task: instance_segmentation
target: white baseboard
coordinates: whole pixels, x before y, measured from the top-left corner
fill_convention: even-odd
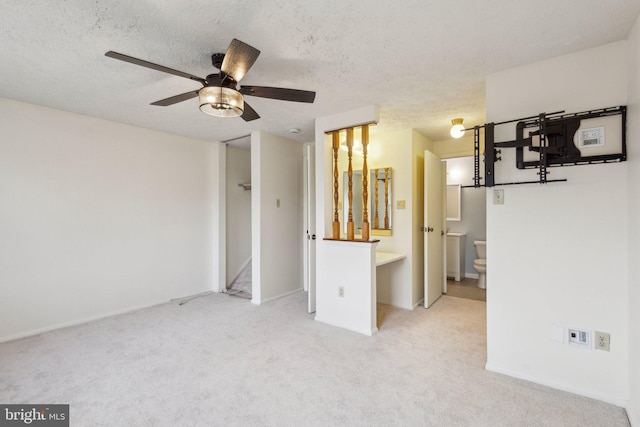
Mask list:
[[[625,409],[631,426],[634,427],[640,427],[640,417],[639,419],[640,414],[635,413],[631,407],[629,406],[628,405]]]
[[[16,340],[56,330],[74,326],[114,316],[132,312],[160,305],[167,303],[166,299],[149,303],[112,311],[94,316],[84,317],[80,319],[59,323],[41,328],[33,329],[0,338],[0,343]]]
[[[275,300],[283,298],[292,294],[304,291],[302,287],[299,288],[273,297],[264,300],[258,301],[253,298],[251,300],[252,303],[256,305],[260,305],[264,303],[270,302]]]
[[[368,336],[373,336],[378,332],[378,328],[376,326],[370,330],[362,330],[355,328],[347,327],[343,325],[334,322],[328,321],[324,319],[316,314],[313,320],[335,327],[342,328],[342,329],[357,333]]]
[[[193,299],[213,294],[214,292],[215,291],[207,291],[199,293],[188,296],[177,298],[171,299],[170,302],[180,301],[180,305],[184,305],[183,304],[188,302]],[[220,292],[215,292],[215,293],[219,293]]]
[[[484,369],[494,372],[527,381],[564,391],[590,398],[602,401],[624,408],[627,406],[628,400],[613,396],[598,393],[594,393],[593,391],[569,386],[533,376],[505,369],[487,362]]]
[[[477,279],[479,278],[479,274],[475,273],[465,273],[464,276],[466,278],[470,278]]]
[[[169,300],[158,300],[145,304],[137,305],[92,316],[84,317],[83,318],[66,322],[56,323],[56,324],[40,328],[34,329],[3,337],[0,337],[0,343],[16,340],[56,330],[79,325],[90,322],[103,319],[114,316],[133,312],[179,300],[188,300],[192,298],[208,295],[213,293],[213,291],[205,291],[199,293]]]

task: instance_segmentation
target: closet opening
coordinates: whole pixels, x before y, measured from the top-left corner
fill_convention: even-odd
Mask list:
[[[227,274],[226,281],[226,293],[233,296],[251,300],[252,296],[252,244],[251,221],[251,140],[250,135],[226,142],[226,270]]]

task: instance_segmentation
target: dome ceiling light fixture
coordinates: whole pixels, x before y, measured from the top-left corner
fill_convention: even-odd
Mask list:
[[[242,94],[234,89],[220,86],[204,86],[199,92],[200,110],[207,114],[218,117],[238,117],[243,115],[244,111],[244,99]]]
[[[465,129],[462,123],[463,123],[463,118],[455,118],[451,120],[452,124],[452,126],[450,130],[450,135],[454,138],[458,139],[464,136],[465,130]]]

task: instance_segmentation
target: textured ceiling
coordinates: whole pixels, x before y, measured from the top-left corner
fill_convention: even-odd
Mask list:
[[[371,0],[367,1],[307,0],[235,1],[223,0],[93,0],[3,0],[0,5],[0,96],[21,101],[211,141],[229,140],[259,129],[300,141],[313,141],[314,119],[371,104],[379,105],[381,122],[374,132],[411,127],[435,141],[447,139],[452,117],[464,117],[467,126],[485,122],[485,75],[527,63],[625,39],[640,11],[639,0],[448,0]],[[246,99],[262,118],[248,123],[239,118],[223,119],[205,115],[198,110],[197,98],[167,107],[150,106],[151,102],[201,87],[197,82],[104,57],[104,52],[112,50],[203,77],[214,72],[209,58],[213,53],[225,51],[233,37],[253,46],[263,52],[240,84],[285,87],[317,91],[315,104],[303,104],[250,97]],[[290,127],[302,129],[296,136],[287,132]]]

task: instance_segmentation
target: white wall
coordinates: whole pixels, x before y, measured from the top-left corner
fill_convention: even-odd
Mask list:
[[[316,193],[316,230],[317,234],[316,247],[316,320],[337,326],[365,333],[360,328],[361,322],[370,322],[371,317],[366,314],[371,304],[375,304],[376,298],[365,301],[361,298],[346,297],[350,295],[355,296],[372,284],[370,280],[375,280],[375,267],[371,265],[375,261],[361,254],[363,250],[375,251],[375,245],[370,243],[332,242],[323,239],[332,236],[333,206],[333,181],[331,139],[324,133],[328,131],[347,128],[378,121],[378,110],[374,105],[317,119],[315,129]],[[335,271],[339,271],[335,264],[335,254],[332,248],[336,245],[340,245],[340,252],[347,259],[351,258],[349,251],[358,262],[349,273],[350,283],[343,282],[345,297],[339,297],[338,292],[339,284],[333,280]],[[348,313],[357,313],[366,313],[356,320]],[[363,247],[353,247],[354,243]],[[375,310],[371,313],[375,318]],[[372,329],[368,334],[376,332]],[[356,293],[350,290],[357,289]]]
[[[364,314],[358,319],[353,318],[352,313],[370,313],[370,303],[380,302],[411,309],[423,298],[422,257],[423,243],[419,227],[422,222],[422,167],[424,150],[432,146],[428,139],[411,129],[385,134],[372,133],[368,162],[369,168],[392,166],[391,188],[393,204],[392,213],[393,236],[371,236],[380,241],[376,248],[363,243],[336,242],[319,240],[317,244],[317,309],[316,320],[368,334],[374,333],[376,328]],[[317,229],[325,229],[325,236],[331,236],[333,180],[331,142],[324,132],[377,121],[378,117],[376,107],[367,107],[320,119],[316,123],[316,177]],[[377,268],[366,268],[366,257],[361,254],[371,249],[405,254],[407,259]],[[356,297],[370,289],[372,279],[377,281],[376,297],[371,301]],[[345,259],[364,260],[361,265],[340,264],[340,269],[335,267]],[[405,209],[397,209],[397,200],[406,200]],[[356,157],[354,169],[361,168],[361,159]],[[342,285],[345,297],[340,297],[338,289]],[[343,258],[336,259],[336,253],[340,253]],[[343,276],[334,276],[335,271]],[[348,282],[342,279],[349,276]]]
[[[252,303],[259,304],[288,294],[303,289],[302,270],[302,244],[303,240],[302,227],[302,174],[303,144],[262,132],[252,132],[251,139],[252,189],[251,193],[252,217],[252,268],[253,292]]]
[[[324,241],[318,248],[317,255],[322,259],[327,261],[331,268],[317,268],[317,283],[323,284],[317,288],[317,310],[315,320],[370,336],[377,332],[377,303],[376,284],[377,272],[375,264],[375,255],[377,243],[346,241],[339,241]],[[342,288],[342,296],[338,296]]]
[[[380,167],[392,167],[391,186],[391,206],[392,236],[372,236],[372,238],[381,240],[376,250],[387,252],[399,253],[407,255],[406,259],[382,267],[385,271],[381,273],[378,285],[378,302],[408,309],[413,309],[412,274],[412,190],[413,186],[412,175],[412,132],[410,128],[405,130],[377,135],[372,140],[371,156],[369,162],[371,168]],[[405,200],[406,209],[397,209],[397,200]]]
[[[216,212],[219,201],[217,172],[221,144],[204,142],[8,100],[0,98],[0,201],[0,341],[154,304],[216,288],[218,239],[215,227],[221,219]]]
[[[424,297],[423,267],[424,261],[424,233],[419,231],[423,223],[424,185],[423,179],[424,151],[431,148],[431,141],[411,128],[378,135],[373,139],[370,161],[372,167],[392,166],[391,192],[392,200],[392,236],[373,236],[380,241],[377,250],[405,254],[407,259],[383,267],[378,282],[378,292],[379,302],[406,309],[413,309]],[[405,209],[398,209],[398,201],[405,201]]]
[[[470,187],[461,189],[461,221],[447,221],[447,229],[452,232],[462,232],[466,233],[465,240],[465,259],[464,272],[467,277],[477,277],[477,272],[473,267],[473,261],[477,258],[474,244],[474,240],[486,240],[486,191],[484,187],[479,188]],[[474,157],[467,157],[452,158],[446,159],[447,167],[447,185],[455,185],[468,186],[474,184]],[[482,169],[485,164],[481,164]]]
[[[629,37],[628,49],[629,66],[628,75],[629,83],[628,116],[627,120],[628,126],[628,193],[629,209],[628,216],[629,222],[628,233],[628,276],[629,296],[628,300],[629,320],[629,402],[627,406],[628,415],[633,426],[640,426],[640,362],[640,309],[640,286],[638,280],[638,260],[640,260],[640,18],[639,16]]]
[[[376,250],[380,251],[406,254],[406,259],[379,268],[377,280],[377,302],[407,309],[413,309],[423,297],[423,233],[418,231],[423,221],[422,215],[423,207],[423,177],[422,173],[424,150],[431,147],[429,139],[410,129],[372,135],[370,139],[368,162],[368,169],[391,167],[391,210],[392,236],[371,235],[371,239],[381,240]],[[340,211],[341,231],[345,238],[343,175],[348,166],[347,153],[339,151],[340,188],[339,193],[340,205],[344,208]],[[362,170],[363,157],[354,155],[352,159],[353,170]],[[398,200],[405,200],[405,209],[397,209]],[[373,223],[372,218],[373,212],[369,211],[369,223]],[[375,196],[370,191],[369,202]]]
[[[251,154],[249,150],[226,146],[226,224],[226,262],[227,270],[226,285],[230,286],[241,272],[243,268],[251,259],[252,242],[251,237],[251,191],[246,190],[237,184],[251,184]]]
[[[487,368],[496,371],[622,405],[627,400],[628,348],[628,248],[627,163],[553,168],[549,179],[567,178],[569,182],[504,187],[505,205],[492,205],[492,190],[487,191],[487,245],[490,281],[487,287]],[[487,77],[487,120],[495,122],[560,110],[570,113],[625,104],[627,100],[627,43],[620,42],[493,74]],[[611,333],[611,352],[584,350],[550,340],[552,324]],[[537,178],[535,171],[516,170],[514,149],[502,149],[502,162],[496,164],[496,182],[531,180]],[[515,138],[515,124],[496,127],[496,142]]]
[[[438,141],[433,143],[432,151],[444,159],[470,156],[474,156],[474,136],[473,131],[467,131],[462,138],[456,139],[451,138],[446,140]],[[480,146],[480,152],[484,152],[484,142],[481,137]],[[469,126],[481,125],[485,123],[469,123]]]

